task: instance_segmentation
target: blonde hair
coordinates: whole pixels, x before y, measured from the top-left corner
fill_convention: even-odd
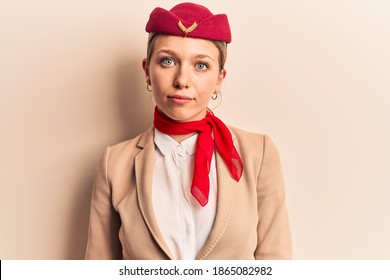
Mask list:
[[[220,72],[224,71],[224,66],[226,62],[227,56],[227,43],[223,41],[211,40],[210,40],[217,48],[219,52],[219,60]],[[147,59],[147,64],[149,64],[151,56],[152,56],[154,49],[154,42],[156,38],[156,37],[161,34],[151,32],[149,35],[147,45],[147,54],[146,61]]]

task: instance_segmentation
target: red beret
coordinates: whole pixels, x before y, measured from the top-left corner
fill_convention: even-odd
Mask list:
[[[213,15],[206,7],[196,4],[190,3],[182,3],[175,6],[169,11],[159,7],[154,9],[151,13],[145,29],[148,32],[188,37],[222,41],[229,43],[231,42],[231,34],[227,16],[224,14]]]

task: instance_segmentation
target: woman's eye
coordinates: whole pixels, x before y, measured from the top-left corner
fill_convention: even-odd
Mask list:
[[[159,61],[164,65],[169,66],[174,65],[174,60],[170,58],[163,58]]]
[[[199,70],[206,70],[208,67],[209,66],[205,63],[200,62],[196,64],[196,68]]]

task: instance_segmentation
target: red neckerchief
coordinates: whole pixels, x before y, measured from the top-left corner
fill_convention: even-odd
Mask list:
[[[232,136],[226,125],[211,112],[207,111],[206,117],[200,121],[180,122],[175,121],[169,118],[164,114],[160,112],[156,106],[154,114],[154,127],[163,133],[171,135],[179,135],[190,134],[195,132],[199,133],[196,148],[194,162],[194,171],[191,188],[191,193],[202,206],[206,205],[208,201],[209,191],[209,174],[211,161],[214,150],[214,143],[219,153],[222,157],[232,176],[236,181],[240,180],[243,170],[243,166],[242,161],[236,149],[233,144]],[[214,140],[210,137],[212,132]]]

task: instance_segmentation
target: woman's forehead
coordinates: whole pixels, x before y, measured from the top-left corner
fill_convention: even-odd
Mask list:
[[[213,58],[218,57],[219,53],[218,52],[218,48],[214,45],[212,41],[207,40],[203,39],[192,38],[169,35],[159,35],[154,42],[154,51],[157,53],[161,51],[171,52],[179,54],[205,55],[207,55]]]

